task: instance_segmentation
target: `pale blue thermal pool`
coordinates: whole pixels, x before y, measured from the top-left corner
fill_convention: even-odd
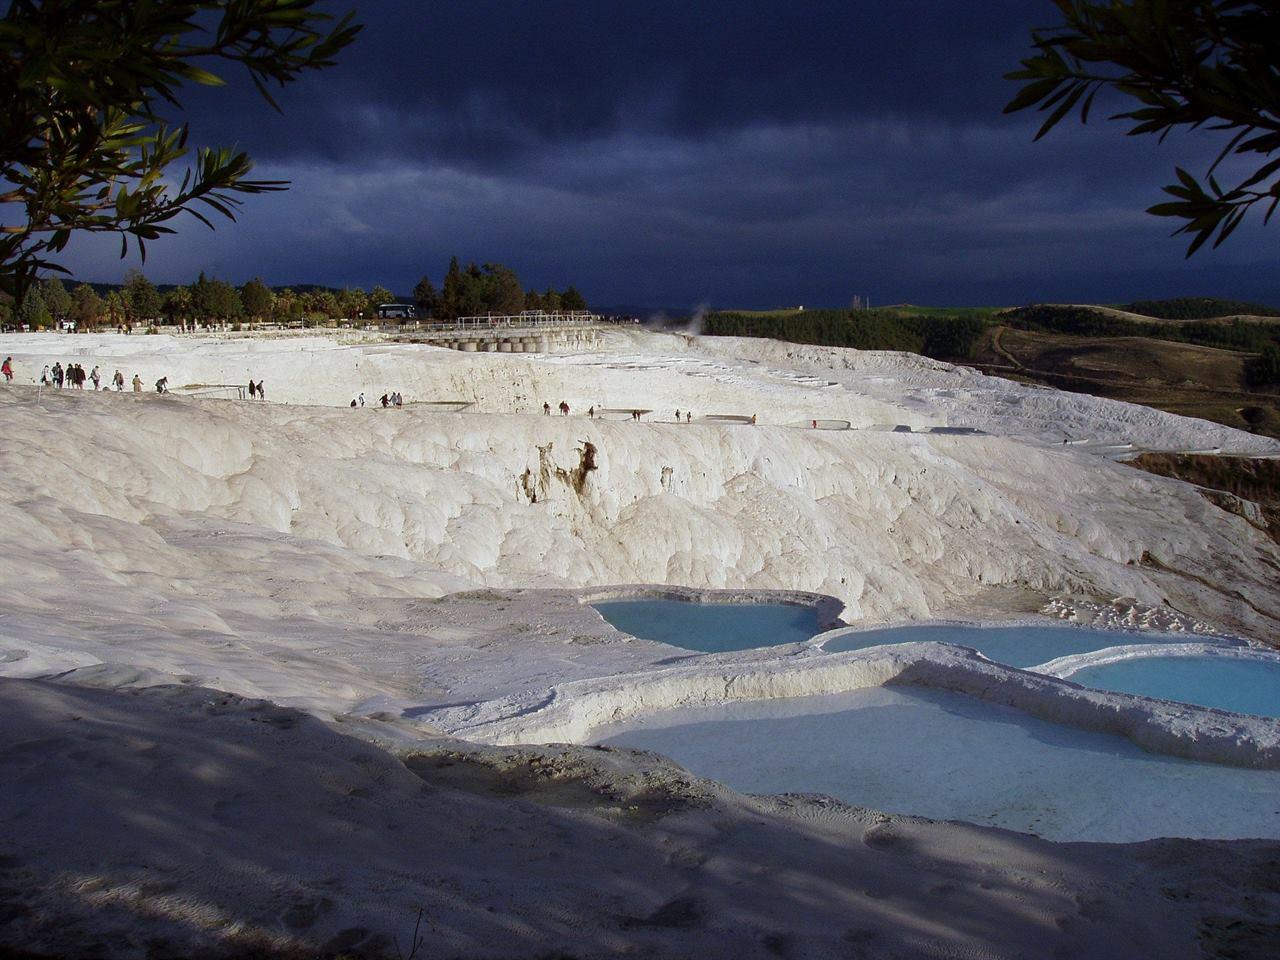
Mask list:
[[[1122,692],[1270,717],[1280,717],[1280,661],[1208,656],[1184,656],[1169,655],[1131,659],[1080,669],[1066,678],[1087,687]]]
[[[692,771],[748,793],[816,792],[880,810],[966,821],[1034,833],[1049,839],[1124,842],[1167,836],[1213,838],[1280,837],[1280,771],[1241,769],[1155,755],[1116,735],[1070,728],[955,693],[908,687],[885,687],[787,700],[749,701],[674,710],[595,730],[590,742],[659,751]]]
[[[1132,841],[1162,836],[1280,838],[1280,771],[1241,769],[1156,755],[1117,735],[1075,729],[956,693],[905,687],[882,687],[796,699],[740,702],[667,711],[595,730],[592,742],[655,750],[702,774],[749,793],[818,792],[882,810],[1005,827],[1059,840]],[[829,638],[821,645],[828,654],[926,640],[968,647],[999,663],[1022,669],[1118,647],[1161,645],[1164,649],[1066,674],[1066,678],[1087,687],[1138,694],[1271,717],[1280,716],[1280,659],[1251,653],[1210,655],[1216,641],[1204,637],[1055,626],[980,627],[936,624],[862,631]],[[776,604],[703,604],[666,600],[630,600],[592,604],[608,622],[626,633],[699,652],[716,653],[803,642],[819,633],[818,613],[811,607]]]
[[[858,650],[880,645],[931,641],[947,643],[973,648],[991,660],[1011,666],[1024,668],[1046,663],[1062,657],[1089,653],[1116,646],[1204,641],[1202,637],[1049,626],[1026,626],[992,627],[949,625],[922,625],[897,627],[856,632],[828,640],[822,648],[830,653]]]
[[[820,626],[816,610],[812,607],[787,604],[702,604],[691,602],[664,600],[623,600],[594,603],[593,607],[616,629],[634,636],[704,653],[717,653],[803,642],[817,633]]]

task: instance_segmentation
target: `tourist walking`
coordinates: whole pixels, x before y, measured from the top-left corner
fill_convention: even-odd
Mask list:
[[[595,410],[593,404],[589,409],[588,414],[590,419],[594,419],[595,414]]]
[[[76,363],[73,370],[73,378],[74,386],[78,389],[83,389],[86,378],[85,372],[80,364]]]
[[[257,384],[257,399],[260,401],[265,401],[265,380],[260,380]]]
[[[139,375],[136,372],[132,379],[132,387],[134,393],[141,393],[142,389],[143,383]]]
[[[570,411],[570,407],[566,402],[562,400],[559,405],[559,409],[562,415],[568,415]]]
[[[0,374],[2,374],[6,382],[10,382],[13,380],[12,357],[6,357],[0,367]]]
[[[365,406],[365,398],[363,393],[361,392],[358,398],[360,408]]]
[[[117,392],[122,392],[124,385],[124,378],[122,373],[117,369],[114,374],[112,382]]]
[[[92,370],[90,377],[94,385],[95,392],[100,389],[100,371],[99,367],[95,365]]]
[[[686,423],[691,423],[692,415],[690,411],[686,411]]]
[[[251,378],[248,383],[248,396],[250,400],[255,399],[257,390],[257,386]]]
[[[53,381],[57,388],[62,389],[64,384],[64,372],[59,362],[55,362],[52,372]]]
[[[388,394],[384,393],[380,398],[380,402],[383,408],[387,408],[390,404],[390,400]]]
[[[41,385],[51,385],[51,374],[49,365],[45,364],[41,373],[40,382]]]
[[[543,409],[544,415],[550,415],[550,407],[549,402],[544,402]]]
[[[675,422],[680,423],[682,418],[681,417],[681,411],[677,408],[675,412]]]
[[[156,389],[159,394],[164,394],[168,392],[167,383],[167,376],[165,376],[156,381]]]

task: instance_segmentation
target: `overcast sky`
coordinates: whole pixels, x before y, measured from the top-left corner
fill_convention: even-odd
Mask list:
[[[856,293],[877,303],[1010,304],[1034,301],[1118,301],[1152,296],[1211,295],[1280,302],[1279,228],[1242,227],[1225,247],[1184,260],[1185,240],[1170,238],[1171,222],[1144,215],[1180,163],[1202,173],[1214,151],[1207,135],[1174,137],[1163,145],[1130,137],[1099,108],[1087,127],[1071,121],[1033,145],[1034,116],[1000,112],[1018,86],[1001,78],[1028,53],[1030,28],[1054,23],[1056,9],[1048,0],[630,2],[537,0],[521,2],[352,0],[366,29],[336,67],[283,90],[278,116],[243,82],[188,97],[194,142],[239,144],[258,160],[257,176],[292,180],[290,192],[249,199],[240,223],[210,231],[185,217],[178,237],[151,246],[145,272],[158,282],[187,282],[201,269],[237,284],[259,274],[269,283],[383,284],[403,294],[425,273],[438,283],[449,257],[507,263],[531,286],[578,284],[591,303],[683,307],[845,306]],[[118,260],[118,242],[99,238],[74,245],[69,262],[81,279],[116,280],[137,260]]]

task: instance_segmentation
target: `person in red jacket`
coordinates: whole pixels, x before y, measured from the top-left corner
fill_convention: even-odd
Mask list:
[[[12,359],[11,357],[6,357],[0,367],[0,373],[2,373],[6,382],[11,382],[13,378]]]

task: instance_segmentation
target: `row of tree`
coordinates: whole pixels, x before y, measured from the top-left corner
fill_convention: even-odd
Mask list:
[[[703,331],[710,335],[764,337],[803,343],[864,349],[907,351],[945,360],[967,360],[986,327],[986,320],[974,315],[932,316],[914,315],[896,309],[823,309],[772,313],[714,312],[705,315]]]
[[[172,323],[225,322],[289,322],[320,323],[336,319],[371,319],[379,306],[397,300],[388,288],[376,284],[369,293],[360,288],[299,290],[269,287],[258,277],[240,287],[200,274],[196,282],[160,291],[141,271],[130,271],[123,285],[100,292],[85,282],[68,289],[59,278],[47,278],[29,288],[16,312],[10,304],[0,304],[0,317],[36,329],[70,320],[79,329]],[[460,266],[454,257],[439,292],[426,276],[415,286],[414,299],[419,317],[446,320],[489,313],[512,315],[531,308],[549,311],[586,309],[586,301],[573,285],[562,291],[524,291],[514,271],[502,264]]]
[[[146,326],[161,322],[180,324],[203,322],[321,322],[341,318],[359,319],[372,316],[378,304],[390,302],[395,298],[386,288],[377,285],[369,294],[360,289],[296,291],[290,288],[273,289],[257,278],[239,287],[201,274],[193,284],[173,287],[162,292],[140,272],[132,271],[123,286],[107,289],[101,294],[87,283],[79,283],[69,291],[59,278],[46,278],[28,290],[21,305],[14,312],[14,321],[35,329],[70,320],[79,329],[141,325]]]
[[[1018,308],[1000,313],[999,322],[1021,329],[1049,333],[1093,337],[1138,337],[1173,341],[1246,352],[1259,352],[1271,344],[1280,344],[1280,324],[1235,320],[1225,321],[1148,322],[1129,319],[1086,306],[1040,304]]]
[[[588,305],[581,293],[572,285],[560,292],[548,287],[542,294],[533,289],[525,290],[515,272],[505,265],[490,262],[478,267],[473,261],[463,268],[455,255],[451,260],[439,291],[427,276],[423,276],[414,289],[414,301],[419,316],[449,321],[468,316],[487,315],[514,315],[526,310],[563,311],[586,310]]]
[[[1201,297],[1185,297],[1169,299],[1138,301],[1124,305],[1123,310],[1154,318],[1173,320],[1190,320],[1211,319],[1235,316],[1257,316],[1280,317],[1280,309],[1250,302]]]

